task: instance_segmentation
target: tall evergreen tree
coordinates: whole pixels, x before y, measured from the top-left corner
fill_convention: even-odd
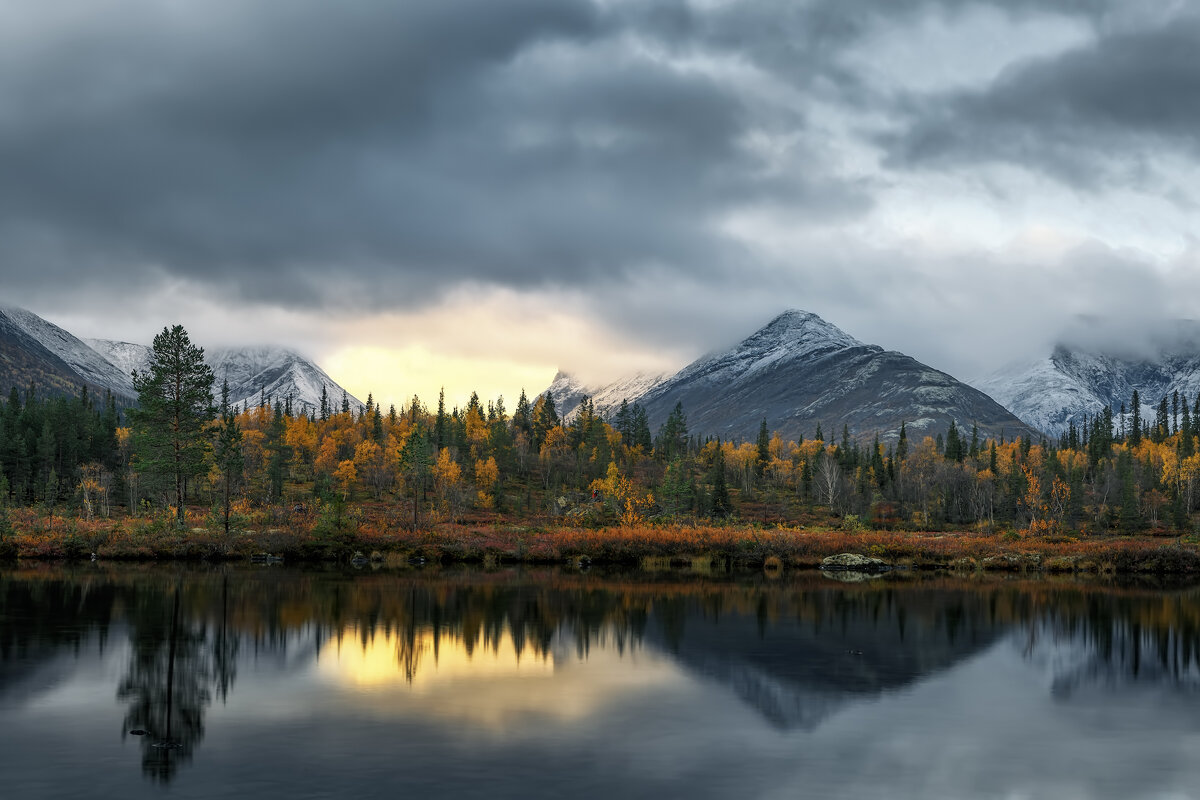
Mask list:
[[[650,430],[647,413],[640,404],[634,403],[632,414],[633,447],[641,447],[644,453],[649,454],[653,448],[652,436]]]
[[[1141,408],[1140,396],[1136,388],[1132,394],[1130,412],[1130,423],[1127,440],[1131,447],[1136,447],[1141,444],[1142,431]]]
[[[434,438],[435,446],[438,452],[447,446],[447,417],[445,407],[444,386],[439,391],[436,419],[435,418]]]
[[[168,477],[173,481],[177,521],[181,527],[185,519],[185,487],[188,480],[202,473],[207,445],[204,429],[212,414],[213,371],[203,360],[203,349],[193,345],[183,327],[176,325],[155,336],[146,372],[133,371],[133,384],[139,395],[139,408],[131,413],[135,436],[137,459],[142,470],[150,474]]]
[[[659,431],[657,446],[658,455],[666,461],[670,461],[679,456],[685,455],[687,451],[688,437],[687,421],[681,402],[677,402],[674,408]]]
[[[242,447],[243,435],[229,404],[229,391],[228,380],[224,380],[222,388],[221,419],[214,448],[214,458],[222,476],[222,491],[224,530],[227,535],[230,530],[230,523],[232,496],[235,483],[240,480],[244,466]]]
[[[723,452],[719,446],[715,454],[713,469],[713,491],[711,501],[711,513],[714,518],[724,518],[729,516],[732,511],[732,503],[727,485],[725,465]]]
[[[765,417],[761,421],[757,441],[756,474],[760,479],[763,475],[770,459],[769,434]]]

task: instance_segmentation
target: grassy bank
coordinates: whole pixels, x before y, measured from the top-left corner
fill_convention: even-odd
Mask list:
[[[300,516],[261,521],[261,527],[235,530],[227,535],[218,526],[178,528],[162,517],[86,521],[74,519],[49,520],[26,509],[10,512],[12,531],[5,540],[21,559],[87,559],[94,553],[102,560],[248,560],[257,554],[270,553],[291,561],[349,560],[356,552],[398,563],[406,561],[546,564],[582,562],[624,564],[655,568],[684,565],[778,569],[817,567],[823,557],[849,551],[879,557],[897,567],[969,571],[1200,574],[1200,547],[1195,540],[1160,536],[1023,537],[1015,533],[851,531],[741,525],[575,527],[549,524],[533,526],[496,521],[478,524],[438,524],[413,530],[387,518],[345,518],[332,522],[324,517]]]

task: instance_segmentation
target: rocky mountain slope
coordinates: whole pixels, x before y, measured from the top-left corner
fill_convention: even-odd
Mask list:
[[[789,438],[812,437],[819,423],[828,438],[839,437],[844,424],[855,439],[867,440],[877,434],[884,440],[894,440],[904,422],[913,436],[946,432],[952,419],[964,431],[977,424],[981,435],[1013,437],[1027,435],[1037,439],[1041,435],[985,394],[906,355],[861,342],[812,313],[794,310],[783,313],[732,349],[701,358],[628,400],[643,405],[654,429],[663,422],[677,403],[682,403],[691,433],[746,439],[754,438],[764,417],[769,428]]]
[[[1129,353],[1060,344],[1046,357],[1033,361],[1011,365],[974,382],[976,387],[990,395],[1021,419],[1053,436],[1064,434],[1071,423],[1081,427],[1085,418],[1092,419],[1109,405],[1117,416],[1122,403],[1129,405],[1134,390],[1138,391],[1143,407],[1143,416],[1153,417],[1154,409],[1162,398],[1178,391],[1192,403],[1200,392],[1200,328],[1190,333],[1178,326],[1169,338],[1159,341],[1148,351]]]
[[[0,313],[68,365],[79,378],[92,385],[106,388],[125,401],[131,401],[137,396],[129,375],[82,340],[59,327],[24,309],[10,307],[0,309]]]
[[[31,381],[50,391],[75,393],[85,384],[98,391],[111,390],[124,404],[137,401],[131,375],[134,370],[146,370],[151,350],[147,345],[99,339],[82,340],[25,309],[0,308],[0,386],[16,385],[23,389]],[[229,380],[232,403],[255,405],[264,397],[285,403],[290,396],[294,411],[318,411],[323,388],[331,410],[339,410],[344,392],[349,405],[357,412],[364,404],[349,394],[314,363],[294,351],[277,347],[206,348],[205,361],[213,368],[215,379],[214,394],[218,396],[223,380]]]
[[[560,417],[569,422],[573,420],[584,397],[588,397],[591,401],[595,412],[608,419],[619,409],[622,401],[634,402],[650,389],[668,378],[670,374],[654,373],[636,373],[609,384],[595,385],[584,384],[573,376],[560,370],[546,391],[550,392]]]
[[[102,393],[103,389],[85,380],[65,361],[32,336],[13,318],[8,309],[0,309],[0,390],[6,398],[10,389],[16,387],[22,396],[32,384],[38,393],[63,394],[77,394],[84,385]]]

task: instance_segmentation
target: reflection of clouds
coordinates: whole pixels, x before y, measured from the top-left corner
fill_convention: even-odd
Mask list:
[[[584,657],[577,654],[572,643],[556,637],[549,655],[544,657],[527,650],[520,652],[508,630],[484,644],[468,648],[465,638],[449,632],[419,631],[411,637],[384,631],[365,638],[351,626],[322,650],[317,672],[319,680],[334,687],[337,701],[364,713],[392,717],[419,717],[463,721],[494,732],[507,730],[514,717],[532,716],[564,723],[579,722],[607,708],[647,696],[679,680],[680,672],[669,659],[637,649],[608,646],[602,634]]]

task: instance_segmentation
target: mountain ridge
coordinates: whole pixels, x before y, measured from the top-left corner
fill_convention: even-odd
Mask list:
[[[878,435],[882,440],[896,440],[903,422],[913,435],[944,433],[952,420],[963,431],[976,424],[983,435],[1011,438],[1022,436],[1041,438],[1041,432],[1016,417],[984,393],[905,354],[864,343],[810,311],[787,309],[731,348],[703,356],[638,394],[623,399],[642,405],[653,428],[663,423],[677,403],[681,404],[693,433],[751,440],[756,435],[762,420],[785,437],[812,437],[819,424],[830,438],[840,435],[843,424],[856,440]],[[610,384],[602,389],[614,397]]]
[[[110,391],[125,404],[136,404],[137,394],[132,381],[133,370],[146,370],[152,348],[146,345],[102,339],[81,339],[26,309],[0,306],[0,381],[12,382],[19,375],[33,377],[34,382],[56,393],[75,393],[82,384],[98,391]],[[361,411],[365,405],[333,380],[320,367],[296,351],[275,345],[205,349],[205,360],[214,371],[214,395],[219,396],[223,381],[229,379],[233,405],[257,405],[262,398],[283,403],[290,398],[295,412],[317,413],[323,387],[331,410],[340,410],[343,393],[353,411]],[[22,389],[29,381],[22,379]]]
[[[1119,348],[1098,348],[1064,344],[1056,344],[1049,355],[1008,365],[973,382],[976,387],[992,396],[1017,416],[1055,436],[1065,434],[1072,424],[1078,428],[1110,407],[1118,418],[1120,406],[1129,404],[1134,390],[1138,391],[1143,408],[1151,408],[1177,390],[1192,403],[1200,394],[1200,342],[1178,336],[1174,341],[1141,354],[1121,352]],[[1178,331],[1186,321],[1178,321]]]

